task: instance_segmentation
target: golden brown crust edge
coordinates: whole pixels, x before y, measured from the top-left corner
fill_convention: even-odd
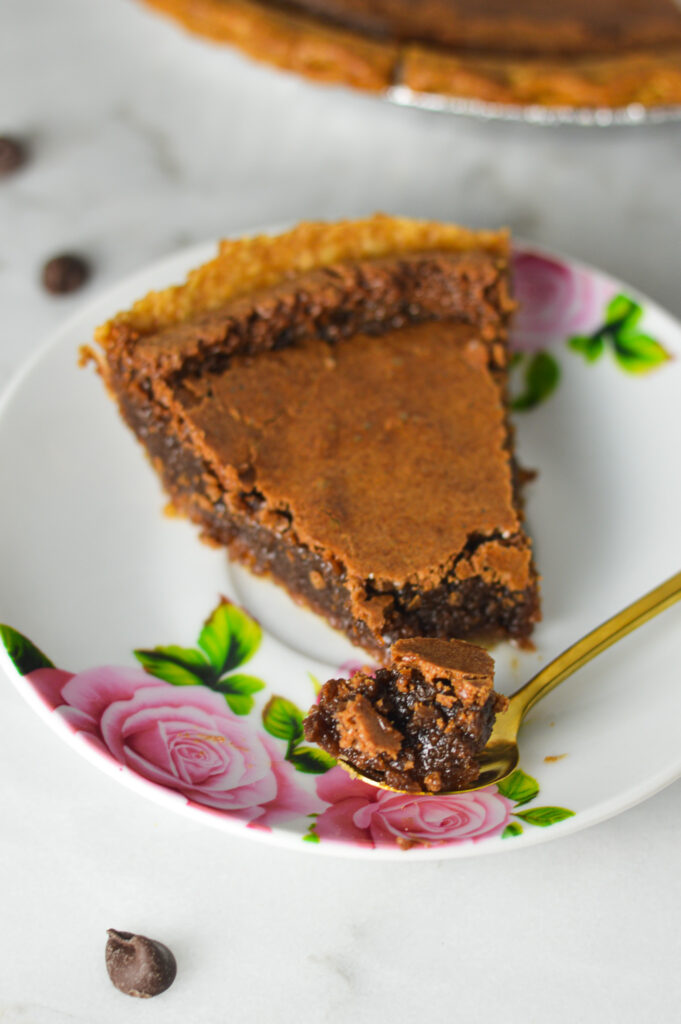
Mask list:
[[[681,104],[681,49],[660,54],[638,53],[609,57],[556,60],[520,60],[466,57],[435,53],[419,47],[409,47],[404,50],[402,68],[404,83],[415,92],[443,94],[507,105],[583,108],[622,108],[635,104],[651,107]]]
[[[191,31],[219,42],[234,44],[253,57],[322,82],[346,85],[377,92],[399,84],[416,91],[509,105],[537,105],[550,107],[617,108],[638,104],[650,107],[681,104],[681,49],[675,48],[659,53],[649,50],[635,53],[580,59],[549,60],[453,54],[426,47],[401,45],[389,41],[373,40],[353,31],[329,26],[304,15],[291,15],[249,0],[142,0],[147,4],[173,17]]]
[[[215,258],[190,272],[185,282],[160,291],[151,292],[126,311],[121,312],[96,330],[95,339],[106,351],[112,344],[120,344],[122,336],[134,341],[199,314],[217,308],[232,300],[272,286],[291,276],[343,261],[378,258],[400,253],[436,250],[459,252],[474,248],[488,251],[506,262],[509,252],[509,237],[506,231],[476,231],[451,224],[376,214],[368,218],[335,222],[302,222],[289,231],[275,236],[263,235],[221,241]]]

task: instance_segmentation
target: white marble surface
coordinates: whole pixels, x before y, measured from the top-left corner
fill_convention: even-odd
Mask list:
[[[237,840],[178,818],[119,787],[60,743],[7,684],[0,688],[0,1021],[4,1024],[111,1024],[131,1020],[190,1024],[399,1021],[625,1022],[678,1020],[681,882],[678,869],[681,783],[608,823],[553,844],[478,860],[411,865],[316,858]],[[185,243],[260,224],[385,209],[486,225],[510,224],[515,232],[611,270],[680,314],[681,130],[678,126],[604,131],[530,128],[459,121],[389,107],[371,98],[317,89],[182,35],[129,0],[3,0],[0,4],[0,131],[29,135],[33,160],[23,172],[0,182],[0,386],[68,314],[116,279]],[[111,988],[103,969],[104,931],[109,926],[144,932],[165,940],[179,957],[179,978],[169,993],[151,1002],[130,1001]],[[96,267],[91,284],[75,297],[44,296],[37,282],[42,259],[68,247],[87,253]]]

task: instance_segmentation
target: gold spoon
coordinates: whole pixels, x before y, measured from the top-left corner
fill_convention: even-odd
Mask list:
[[[479,754],[480,776],[474,785],[435,794],[439,796],[480,789],[499,782],[508,776],[518,765],[519,755],[517,736],[522,722],[530,710],[553,689],[591,660],[623,637],[666,609],[681,598],[681,571],[625,608],[569,647],[510,697],[508,709],[497,716],[493,730],[486,746]],[[368,784],[395,792],[414,795],[414,791],[395,789],[364,775],[342,759],[337,762],[354,777]]]

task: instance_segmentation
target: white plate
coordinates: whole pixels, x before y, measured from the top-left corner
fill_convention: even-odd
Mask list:
[[[190,524],[162,515],[164,500],[157,480],[92,370],[77,369],[77,350],[99,323],[152,288],[164,287],[213,254],[208,244],[182,252],[137,274],[70,321],[26,368],[6,394],[0,412],[0,478],[3,484],[0,538],[0,619],[37,645],[55,667],[40,668],[36,648],[5,631],[14,661],[0,648],[7,675],[45,720],[91,761],[137,791],[207,823],[293,848],[376,857],[452,857],[511,849],[568,834],[630,807],[681,775],[677,722],[681,719],[681,608],[671,609],[583,670],[535,709],[522,731],[522,771],[502,794],[495,788],[459,797],[398,797],[349,781],[338,767],[315,775],[299,769],[321,767],[297,736],[294,704],[304,711],[315,697],[311,677],[330,678],[345,661],[367,660],[315,616],[298,608],[275,586],[228,565],[222,552],[202,545]],[[509,693],[569,643],[681,567],[679,453],[681,449],[680,362],[662,357],[681,353],[681,327],[672,317],[630,289],[597,272],[523,246],[516,253],[517,290],[523,305],[515,336],[522,353],[514,373],[517,392],[529,368],[547,387],[558,364],[561,382],[535,408],[516,416],[520,462],[540,472],[528,491],[528,520],[543,581],[544,620],[535,633],[536,651],[523,653],[504,643],[495,650],[498,689]],[[145,673],[131,652],[166,644],[194,648],[203,622],[217,606],[221,595],[231,598],[263,624],[262,639],[248,633],[248,619],[232,612],[232,624],[250,658],[236,672],[264,681],[252,705],[233,698],[251,684],[226,676],[232,711],[223,695],[204,685],[177,687]],[[286,698],[276,704],[266,733],[262,713],[273,697]],[[229,616],[223,609],[216,621],[224,643]],[[602,331],[608,312],[619,323]],[[565,344],[573,336],[592,340]]]

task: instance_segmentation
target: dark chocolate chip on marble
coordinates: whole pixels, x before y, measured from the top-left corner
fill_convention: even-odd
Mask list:
[[[105,957],[108,974],[114,986],[127,995],[143,998],[149,998],[157,995],[168,989],[175,979],[177,967],[174,955],[164,944],[141,935],[109,929]]]
[[[19,138],[8,136],[0,136],[0,176],[8,175],[18,169],[26,162],[27,156],[27,151],[25,146]]]
[[[90,271],[87,263],[82,257],[72,254],[65,253],[51,259],[44,264],[42,275],[42,281],[45,288],[53,294],[65,294],[76,290],[82,286],[89,276]]]

